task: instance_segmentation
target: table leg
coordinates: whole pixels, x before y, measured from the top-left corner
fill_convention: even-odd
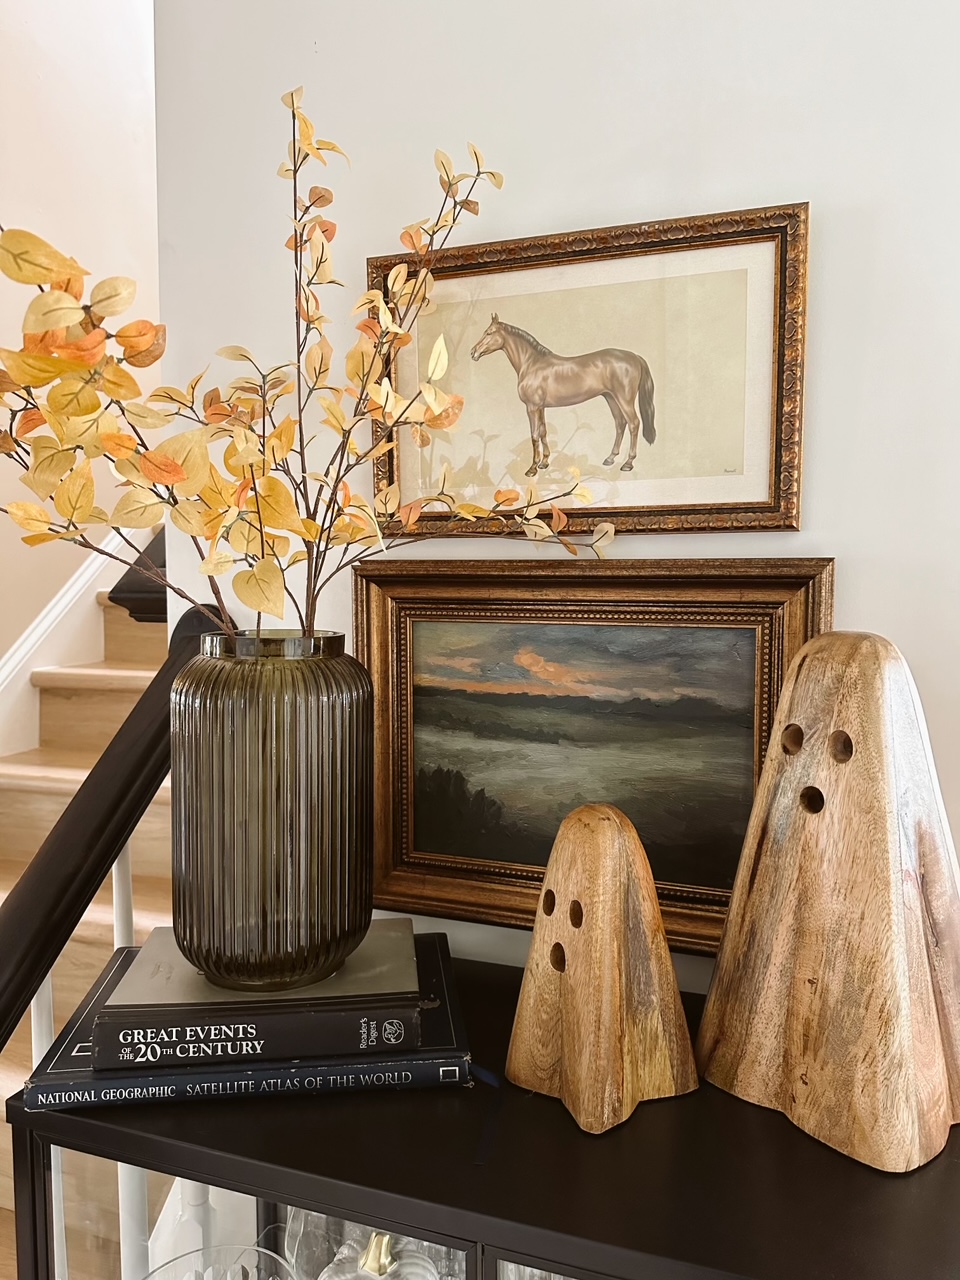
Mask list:
[[[16,1240],[18,1280],[54,1280],[54,1265],[53,1226],[51,1212],[51,1147],[32,1130],[13,1126],[13,1156]]]

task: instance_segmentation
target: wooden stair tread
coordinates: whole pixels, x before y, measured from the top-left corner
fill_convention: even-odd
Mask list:
[[[73,750],[59,747],[40,747],[0,757],[0,790],[10,789],[42,791],[60,794],[73,794],[79,787],[98,758],[98,752],[84,749]],[[155,796],[155,801],[169,805],[170,793],[169,780],[165,780]]]
[[[112,661],[80,665],[34,669],[31,675],[32,686],[43,689],[141,692],[147,688],[156,674],[157,669],[138,665],[128,665]]]

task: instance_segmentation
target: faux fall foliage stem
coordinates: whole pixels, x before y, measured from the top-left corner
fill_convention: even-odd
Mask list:
[[[84,302],[86,270],[31,232],[0,227],[0,272],[38,290],[26,310],[20,349],[0,348],[0,407],[9,415],[0,450],[22,469],[21,480],[39,501],[12,501],[2,508],[24,531],[29,546],[64,540],[143,573],[201,610],[215,626],[233,632],[219,577],[231,572],[234,595],[256,613],[258,635],[264,614],[282,619],[289,600],[303,635],[314,635],[322,593],[337,574],[399,543],[420,540],[418,522],[425,509],[445,509],[453,531],[493,515],[504,532],[559,543],[574,555],[584,545],[599,557],[613,536],[612,525],[599,523],[584,543],[570,539],[559,500],[591,501],[575,474],[563,490],[543,500],[535,490],[498,489],[490,508],[458,500],[441,480],[439,491],[401,505],[398,484],[383,486],[372,504],[353,489],[354,474],[397,447],[403,430],[419,448],[455,425],[464,401],[440,387],[448,366],[445,341],[438,337],[419,388],[400,395],[394,385],[398,357],[419,317],[433,309],[431,267],[465,214],[477,214],[476,188],[485,181],[499,188],[503,179],[470,144],[472,169],[459,174],[444,151],[434,154],[442,193],[438,215],[406,225],[400,237],[414,267],[395,266],[382,290],[367,290],[357,303],[359,337],[346,356],[342,380],[331,381],[333,349],[326,337],[318,290],[341,283],[333,277],[330,247],[337,229],[324,212],[334,201],[332,190],[317,185],[302,193],[301,176],[306,166],[341,151],[335,143],[317,137],[296,89],[282,97],[292,120],[289,153],[278,174],[291,182],[295,360],[264,369],[244,347],[224,346],[217,355],[249,366],[254,372],[200,394],[201,374],[184,388],[161,386],[144,396],[132,371],[155,364],[165,349],[165,327],[139,319],[110,332],[107,321],[130,310],[136,283],[122,276],[100,280]],[[165,518],[192,540],[221,616],[141,558],[128,531],[152,528]],[[110,512],[97,505],[93,462],[103,459],[121,493]],[[325,466],[311,470],[317,432],[327,428],[336,438]],[[91,534],[111,527],[134,554],[132,560],[103,546]],[[166,433],[180,419],[187,427],[149,444],[150,432]],[[296,417],[282,411],[291,399]]]

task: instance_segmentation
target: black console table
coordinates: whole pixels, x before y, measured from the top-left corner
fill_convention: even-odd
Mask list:
[[[337,1097],[107,1107],[27,1113],[19,1095],[8,1102],[7,1116],[14,1128],[16,1200],[20,1280],[52,1279],[48,1178],[51,1143],[419,1237],[457,1244],[467,1252],[468,1276],[496,1280],[499,1259],[536,1265],[566,1276],[626,1280],[860,1280],[956,1280],[960,1275],[960,1133],[955,1131],[944,1154],[912,1175],[888,1175],[868,1169],[808,1138],[781,1116],[739,1101],[708,1085],[682,1098],[642,1104],[627,1123],[598,1138],[581,1133],[558,1102],[524,1093],[503,1081],[462,1089],[350,1094]],[[460,961],[458,975],[475,1062],[491,1073],[501,1073],[521,974],[507,967]]]

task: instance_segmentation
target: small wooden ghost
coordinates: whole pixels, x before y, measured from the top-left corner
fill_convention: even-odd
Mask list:
[[[598,1134],[627,1119],[640,1101],[688,1092],[698,1085],[691,1044],[659,910],[653,878],[641,842],[627,817],[610,805],[585,805],[572,812],[561,824],[547,867],[511,1040],[506,1075],[516,1085],[561,1099],[582,1129]]]
[[[783,1112],[804,1131],[863,1163],[888,1171],[909,1171],[936,1156],[960,1114],[960,888],[958,870],[918,698],[906,663],[894,645],[872,634],[832,633],[813,639],[801,650],[787,675],[748,829],[698,1043],[698,1062],[705,1079],[742,1098]]]

